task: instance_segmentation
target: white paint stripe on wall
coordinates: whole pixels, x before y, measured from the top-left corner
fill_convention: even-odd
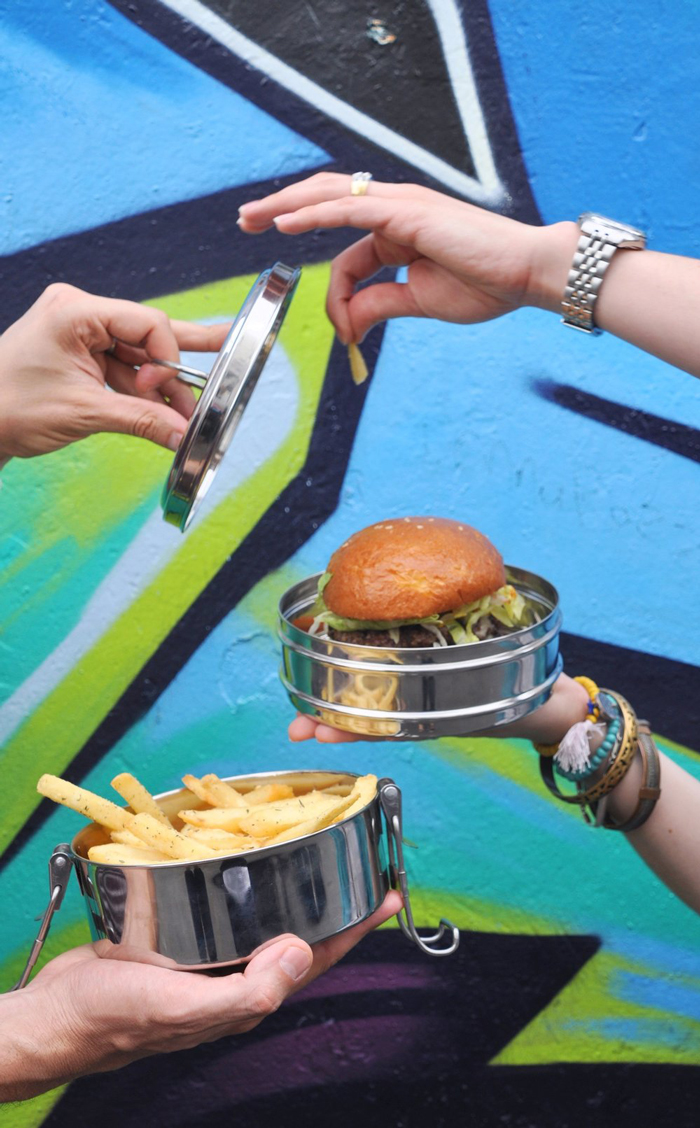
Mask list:
[[[197,0],[165,0],[167,6],[206,32],[248,63],[333,119],[475,202],[494,206],[505,199],[505,190],[497,174],[469,58],[468,49],[460,15],[453,0],[429,0],[458,108],[478,177],[471,177],[420,146],[332,94],[241,33]]]

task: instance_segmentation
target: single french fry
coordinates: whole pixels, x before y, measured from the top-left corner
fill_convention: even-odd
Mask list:
[[[246,800],[237,790],[213,773],[209,773],[201,778],[201,783],[205,786],[212,797],[210,801],[212,806],[221,807],[241,807],[246,806]]]
[[[321,793],[325,795],[335,795],[344,797],[351,793],[352,785],[348,783],[342,783],[340,784],[335,784],[320,788]]]
[[[141,849],[145,849],[144,843],[131,831],[112,831],[111,836],[112,842],[123,845]]]
[[[152,816],[142,813],[134,816],[131,830],[144,842],[150,847],[178,860],[200,860],[204,858],[216,856],[216,852],[203,843],[194,841],[167,827]]]
[[[240,833],[248,834],[258,838],[263,838],[280,833],[280,832],[312,818],[321,816],[327,811],[335,810],[338,802],[337,798],[308,795],[296,798],[287,805],[277,804],[264,805],[239,822]]]
[[[350,796],[354,800],[350,806],[337,818],[333,820],[335,822],[349,818],[364,808],[374,797],[377,791],[377,776],[370,774],[363,777],[359,777],[356,781]]]
[[[255,805],[281,801],[281,800],[290,799],[295,797],[294,789],[289,784],[273,783],[260,785],[245,794],[244,799],[245,805]]]
[[[326,798],[319,795],[308,794],[304,796],[285,799],[273,804],[248,806],[240,808],[230,808],[188,809],[179,811],[179,816],[184,823],[197,827],[222,830],[237,834],[243,830],[242,824],[248,817],[265,812],[273,812],[280,814],[292,811],[300,818],[306,818],[312,814],[317,803],[325,804]]]
[[[88,851],[89,861],[107,864],[120,865],[151,865],[173,860],[159,851],[151,849],[141,844],[138,848],[121,844],[116,843],[93,846]]]
[[[48,774],[43,774],[37,784],[37,791],[42,795],[79,813],[110,830],[121,831],[131,829],[134,816],[110,801],[58,777]]]
[[[251,808],[219,808],[180,810],[179,816],[185,824],[200,828],[222,830],[235,833],[239,831],[241,820],[251,813]]]
[[[238,834],[234,834],[221,830],[195,827],[185,824],[180,833],[184,836],[193,840],[204,843],[216,851],[229,849],[233,852],[257,848],[258,844],[253,838]]]
[[[348,796],[335,800],[332,807],[325,812],[295,825],[268,839],[264,845],[273,845],[322,830],[337,820],[354,803],[354,787],[353,792]]]
[[[348,347],[348,356],[352,378],[356,385],[360,385],[365,382],[368,376],[368,369],[363,356],[357,344],[351,343]]]
[[[166,826],[171,826],[170,821],[147,789],[131,773],[125,772],[118,775],[111,781],[111,785],[123,798],[135,813],[146,813],[151,815]]]

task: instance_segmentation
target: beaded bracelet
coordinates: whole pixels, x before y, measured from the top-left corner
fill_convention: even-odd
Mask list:
[[[604,740],[590,759],[587,767],[578,771],[568,771],[560,767],[555,760],[553,765],[557,774],[570,781],[579,783],[594,775],[613,751],[620,735],[621,722],[619,718],[610,721]]]
[[[609,690],[600,690],[598,697],[602,715],[609,717],[611,722],[618,718],[622,733],[620,741],[603,777],[586,790],[580,787],[574,795],[567,795],[560,790],[555,778],[553,760],[545,756],[540,756],[540,769],[543,781],[554,796],[566,803],[579,805],[587,822],[592,822],[584,807],[598,801],[614,789],[627,772],[635,756],[638,744],[638,731],[636,717],[628,702],[619,695]]]
[[[586,720],[591,720],[593,724],[598,721],[600,714],[600,710],[597,703],[599,693],[599,689],[596,683],[590,678],[583,676],[576,676],[573,680],[581,684],[588,694],[589,697]],[[541,756],[554,757],[559,749],[560,742],[553,744],[546,744],[533,742],[535,749]]]

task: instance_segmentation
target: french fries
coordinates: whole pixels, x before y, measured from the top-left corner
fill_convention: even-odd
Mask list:
[[[85,815],[88,819],[101,825],[112,831],[130,831],[134,816],[110,801],[58,777],[48,774],[43,774],[37,784],[37,791],[45,797]]]
[[[132,774],[125,772],[117,776],[111,781],[111,785],[125,800],[135,813],[148,813],[167,826],[171,826],[170,821],[147,790]]]
[[[102,864],[146,866],[175,861],[195,861],[252,851],[314,833],[355,815],[376,795],[377,780],[375,775],[360,776],[351,783],[324,784],[321,777],[316,789],[306,791],[300,783],[298,796],[289,784],[279,783],[260,784],[243,794],[214,774],[182,777],[187,789],[208,806],[177,811],[171,800],[165,805],[170,814],[169,819],[150,793],[129,773],[121,773],[111,784],[129,802],[130,811],[55,776],[43,775],[36,787],[41,794],[82,814],[111,834],[111,841],[96,843],[88,848],[88,860]],[[317,780],[312,776],[306,787]]]
[[[180,834],[171,827],[167,828],[151,815],[143,813],[135,816],[132,825],[133,832],[149,847],[174,859],[181,860],[189,859],[194,860],[216,856],[216,852],[204,843],[198,843]]]
[[[88,851],[88,857],[91,861],[114,865],[148,865],[172,861],[172,859],[158,851],[144,847],[142,843],[137,848],[117,843],[93,846]]]

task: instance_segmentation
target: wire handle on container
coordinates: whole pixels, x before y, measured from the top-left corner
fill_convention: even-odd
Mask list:
[[[73,862],[68,843],[64,843],[56,846],[49,860],[49,870],[51,894],[49,902],[41,920],[41,924],[22,975],[11,991],[15,991],[25,987],[37,962],[50,927],[54,913],[60,908],[70,878]]]
[[[403,898],[405,919],[402,913],[398,914],[399,925],[405,936],[411,940],[425,953],[434,956],[446,956],[452,954],[459,946],[460,938],[459,929],[443,917],[440,922],[438,931],[428,936],[421,937],[416,929],[411,908],[407,875],[405,870],[403,853],[401,793],[397,785],[390,779],[382,779],[378,786],[381,807],[387,822],[389,859],[392,873],[393,884],[398,886]],[[451,934],[451,941],[447,947],[436,947],[447,934]]]

